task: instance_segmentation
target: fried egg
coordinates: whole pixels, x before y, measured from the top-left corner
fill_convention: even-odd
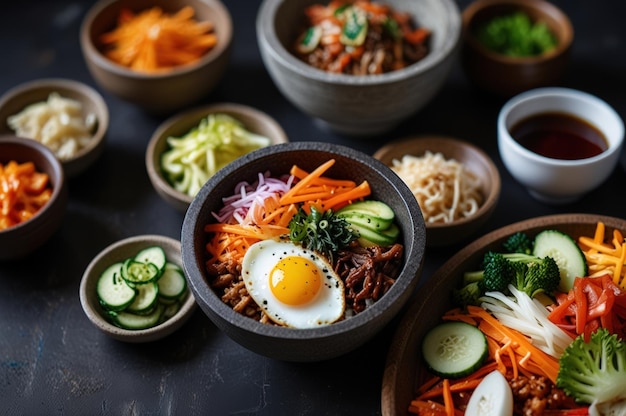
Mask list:
[[[271,320],[280,325],[296,328],[313,328],[330,324],[343,317],[345,306],[344,284],[327,260],[315,252],[288,241],[264,240],[251,245],[248,249],[242,261],[242,275],[247,291],[253,299],[266,313]]]

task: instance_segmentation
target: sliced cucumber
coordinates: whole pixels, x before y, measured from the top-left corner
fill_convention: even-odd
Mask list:
[[[365,214],[357,212],[348,212],[346,213],[338,214],[338,216],[346,220],[348,223],[368,228],[374,231],[378,231],[385,230],[392,224],[392,220],[383,219]]]
[[[163,272],[158,281],[159,295],[167,299],[177,299],[185,293],[187,287],[187,283],[183,272],[180,267],[172,263],[167,263]]]
[[[558,288],[560,291],[567,292],[573,287],[573,282],[576,277],[586,277],[589,269],[584,255],[581,249],[571,236],[557,230],[543,230],[535,236],[534,242],[533,255],[540,257],[549,256],[553,258],[559,267],[561,277],[560,284]]]
[[[121,274],[124,279],[131,284],[140,284],[152,282],[160,276],[160,270],[154,263],[148,262],[146,263],[138,261],[132,258],[128,258],[123,262]]]
[[[376,231],[354,224],[349,225],[359,236],[357,240],[363,247],[376,246],[389,246],[395,243],[400,233],[399,229],[395,224],[391,224],[385,231]]]
[[[145,329],[153,327],[160,323],[165,307],[162,303],[157,303],[157,304],[152,312],[148,314],[142,315],[124,311],[118,312],[112,315],[115,323],[122,328],[134,330]]]
[[[390,223],[394,220],[395,214],[391,207],[382,201],[374,200],[366,200],[352,203],[343,207],[335,213],[340,216],[356,214],[363,215],[378,219],[383,222]]]
[[[163,270],[167,261],[166,255],[163,249],[159,246],[153,246],[141,250],[135,257],[134,260],[138,262],[146,263],[151,263],[155,265],[159,271]]]
[[[127,284],[121,275],[123,262],[118,262],[109,266],[101,275],[97,283],[96,291],[100,302],[105,308],[115,311],[122,310],[132,303],[136,295],[135,290]]]
[[[447,378],[459,378],[470,374],[480,368],[488,355],[488,348],[486,336],[475,326],[462,322],[444,322],[431,329],[423,339],[422,348],[423,357],[430,370],[437,375]]]
[[[153,246],[141,251],[136,255],[110,265],[100,276],[96,286],[96,290],[99,301],[104,309],[104,313],[109,321],[120,328],[133,330],[146,329],[157,325],[175,315],[180,309],[183,301],[188,293],[187,282],[181,267],[168,261],[165,257],[165,252],[159,247]]]
[[[158,299],[159,289],[156,282],[148,282],[150,283],[136,285],[137,294],[134,300],[126,309],[126,311],[135,313],[144,314],[152,310],[155,306]]]

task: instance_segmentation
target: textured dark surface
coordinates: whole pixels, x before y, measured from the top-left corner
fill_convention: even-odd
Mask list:
[[[153,233],[179,238],[184,216],[160,198],[151,185],[145,169],[144,154],[149,138],[163,119],[153,117],[103,91],[110,110],[110,127],[106,149],[100,159],[83,175],[69,181],[69,206],[62,227],[44,247],[22,262],[0,263],[0,413],[10,415],[157,415],[166,414],[189,415],[380,415],[381,386],[386,356],[397,320],[362,347],[344,356],[321,363],[295,364],[264,358],[241,347],[216,328],[199,308],[187,324],[169,338],[149,344],[132,345],[115,341],[94,328],[82,312],[78,295],[80,278],[91,259],[111,242],[133,235]],[[458,64],[439,96],[425,109],[385,136],[358,140],[329,133],[294,108],[278,92],[261,63],[254,27],[259,0],[226,1],[235,24],[232,62],[223,81],[205,103],[228,101],[254,106],[277,118],[292,141],[315,140],[345,144],[371,154],[389,140],[415,134],[439,134],[467,139],[479,145],[495,160],[503,179],[500,203],[483,232],[535,216],[565,212],[580,212],[625,217],[626,200],[623,186],[626,176],[622,167],[617,168],[607,182],[575,204],[551,208],[534,200],[505,172],[496,149],[496,116],[504,101],[479,93],[467,81]],[[0,20],[0,48],[4,57],[0,70],[0,92],[17,84],[42,77],[66,77],[95,85],[80,54],[78,35],[81,20],[92,1],[25,0],[4,4]],[[623,118],[626,113],[626,92],[622,84],[626,68],[626,27],[623,22],[626,3],[612,0],[576,2],[557,1],[571,17],[576,31],[571,61],[562,85],[596,94],[615,107]],[[441,264],[466,245],[465,241],[449,248],[427,249],[423,277],[428,279]]]

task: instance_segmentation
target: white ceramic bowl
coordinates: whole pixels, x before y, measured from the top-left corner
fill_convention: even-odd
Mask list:
[[[389,0],[385,2],[396,10],[410,13],[417,25],[431,30],[432,37],[430,53],[421,60],[402,69],[381,74],[360,76],[332,73],[311,66],[297,58],[291,51],[291,46],[298,35],[305,8],[317,2],[316,0],[266,0],[261,3],[256,22],[257,37],[262,58],[269,74],[278,88],[287,99],[302,111],[335,131],[354,136],[370,136],[388,131],[427,105],[441,89],[456,60],[461,34],[461,16],[456,3],[451,0]]]
[[[600,185],[610,176],[619,160],[624,138],[624,124],[618,113],[606,102],[588,93],[568,88],[539,88],[522,93],[508,100],[499,113],[497,124],[499,153],[505,166],[513,177],[528,190],[531,195],[541,201],[551,204],[563,204],[573,202]],[[565,160],[546,157],[538,154],[524,147],[511,136],[509,129],[519,121],[536,113],[557,112],[564,113],[583,119],[602,132],[608,143],[608,149],[595,156],[574,160]]]

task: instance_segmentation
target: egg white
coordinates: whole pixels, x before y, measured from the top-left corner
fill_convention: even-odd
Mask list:
[[[313,328],[331,324],[343,317],[345,309],[345,294],[343,281],[339,277],[325,258],[312,251],[286,240],[265,240],[254,244],[249,247],[242,261],[242,275],[247,291],[253,299],[266,313],[271,320],[281,325],[296,328]],[[271,290],[269,279],[271,271],[278,262],[288,256],[299,256],[313,262],[319,270],[322,277],[322,284],[316,297],[307,304],[295,306],[285,304],[276,298]]]

